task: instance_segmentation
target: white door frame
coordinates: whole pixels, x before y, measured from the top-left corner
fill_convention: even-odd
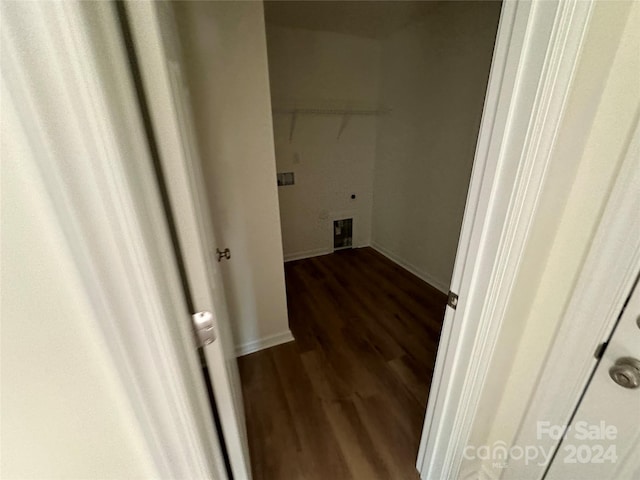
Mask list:
[[[32,150],[31,155],[40,173],[95,314],[86,321],[95,322],[143,435],[159,478],[226,479],[226,474],[195,346],[191,322],[148,149],[116,13],[112,2],[20,2],[2,5],[2,71],[3,101],[11,101],[18,115]]]
[[[192,115],[185,83],[182,76],[181,49],[171,6],[166,2],[141,2],[127,2],[126,11],[145,95],[144,99],[150,115],[163,173],[177,231],[178,241],[185,267],[185,274],[195,312],[210,312],[218,339],[203,348],[232,472],[236,480],[252,479],[242,393],[234,344],[225,301],[222,279],[217,266],[215,236],[207,202],[202,170],[192,123]]]
[[[458,478],[464,448],[468,440],[500,332],[510,294],[522,260],[530,226],[535,216],[550,157],[593,6],[593,1],[568,0],[561,2],[504,2],[498,32],[467,202],[450,290],[459,296],[456,310],[447,306],[416,465],[423,479]]]
[[[540,438],[536,429],[539,421],[547,422],[551,425],[567,425],[598,363],[595,353],[599,345],[607,341],[615,328],[616,322],[640,270],[640,214],[638,210],[638,200],[640,196],[640,123],[637,118],[635,131],[581,271],[570,301],[534,389],[534,393],[513,444],[518,445],[535,445],[549,451],[557,446],[558,442],[546,435]],[[503,479],[530,480],[542,478],[547,466],[534,462],[525,468],[506,470]]]

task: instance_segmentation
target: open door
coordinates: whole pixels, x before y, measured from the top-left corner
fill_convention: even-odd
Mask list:
[[[463,454],[475,420],[482,413],[478,410],[483,390],[488,387],[486,383],[513,286],[523,258],[531,227],[536,218],[542,189],[549,172],[548,166],[584,38],[591,14],[592,2],[503,2],[471,178],[446,309],[428,401],[416,466],[422,478],[482,478],[482,471],[462,472]]]
[[[126,15],[132,38],[134,51],[130,53],[140,76],[142,109],[148,109],[148,118],[157,149],[157,159],[164,178],[167,199],[176,230],[175,235],[183,264],[183,275],[191,300],[194,319],[210,320],[213,327],[213,335],[201,341],[218,413],[233,479],[250,479],[251,475],[241,388],[231,329],[225,303],[223,286],[216,253],[217,247],[206,201],[201,169],[197,152],[186,85],[182,76],[179,41],[170,4],[166,2],[126,2]]]

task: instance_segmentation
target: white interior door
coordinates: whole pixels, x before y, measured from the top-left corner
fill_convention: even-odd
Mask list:
[[[231,329],[225,303],[223,285],[216,255],[216,248],[225,248],[216,243],[205,195],[200,162],[198,158],[186,85],[182,77],[180,48],[170,4],[166,2],[127,2],[126,7],[143,84],[171,208],[175,224],[187,281],[194,312],[211,312],[217,340],[203,347],[233,476],[237,480],[251,478],[246,430],[240,382]]]
[[[640,289],[637,284],[620,317],[610,340],[551,464],[545,480],[565,480],[570,479],[593,480],[634,480],[640,478]],[[539,435],[554,435],[551,425],[539,431]]]
[[[445,314],[428,401],[416,466],[423,478],[470,478],[477,473],[473,464],[471,472],[461,472],[465,448],[474,428],[486,417],[480,410],[483,397],[495,375],[490,370],[503,328],[512,292],[539,209],[540,196],[551,169],[547,168],[570,89],[574,71],[590,16],[591,2],[503,2],[471,178],[450,288],[452,295]]]

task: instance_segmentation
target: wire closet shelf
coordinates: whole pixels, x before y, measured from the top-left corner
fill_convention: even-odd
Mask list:
[[[316,108],[298,107],[288,108],[274,107],[272,110],[273,114],[282,114],[291,116],[291,120],[289,134],[289,144],[293,139],[296,124],[298,116],[341,116],[342,120],[338,132],[336,140],[339,140],[350,120],[354,116],[377,116],[389,113],[391,110],[387,108]]]

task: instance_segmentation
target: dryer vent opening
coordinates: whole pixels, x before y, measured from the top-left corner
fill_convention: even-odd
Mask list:
[[[334,250],[344,249],[352,247],[353,221],[352,217],[347,219],[334,220],[333,225]]]

